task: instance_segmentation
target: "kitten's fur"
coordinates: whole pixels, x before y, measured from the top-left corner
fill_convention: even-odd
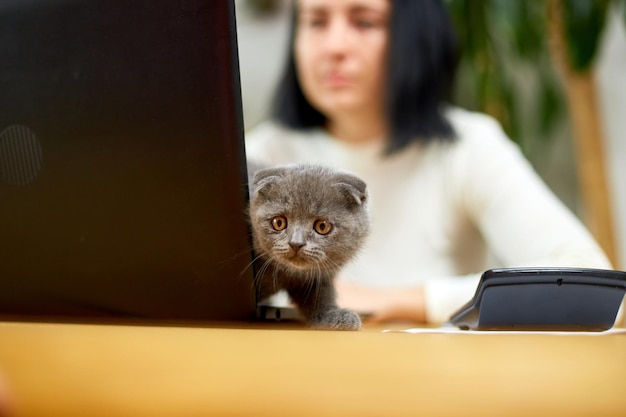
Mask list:
[[[263,300],[284,288],[312,328],[358,330],[361,326],[360,318],[355,312],[337,307],[333,280],[338,271],[354,256],[364,241],[369,229],[366,183],[350,174],[315,165],[298,164],[257,170],[251,182],[250,217],[256,260],[257,274],[255,281],[258,299]]]

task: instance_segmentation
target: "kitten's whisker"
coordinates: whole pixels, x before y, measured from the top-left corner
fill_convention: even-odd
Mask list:
[[[314,271],[312,269],[311,271],[307,271],[309,276],[307,278],[307,284],[306,282],[307,288],[307,293],[306,298],[308,299],[311,295],[311,293],[316,286],[316,281],[315,276],[313,276]]]
[[[253,254],[251,246],[249,249],[243,250],[230,256],[230,257],[219,262],[217,269],[218,270],[225,267],[241,258],[242,257],[247,255],[248,257],[252,252]],[[254,261],[245,266],[238,276],[238,279],[241,279],[246,271]]]
[[[272,262],[272,258],[267,258],[261,266],[258,271],[254,278],[254,285],[260,285],[261,282],[267,270]]]
[[[266,266],[269,261],[269,259],[266,259],[261,265],[256,272],[254,276],[254,280],[255,284],[259,282],[262,277],[267,266]]]
[[[278,282],[278,274],[280,265],[278,264],[276,265],[279,267],[275,267],[273,271],[273,289],[276,293],[277,290],[279,290],[277,282]]]
[[[317,265],[318,273],[315,282],[316,295],[315,296],[316,302],[320,302],[318,301],[320,298],[320,289],[322,281],[322,273],[319,264]]]
[[[247,266],[249,267],[252,265],[261,258],[265,256],[266,257],[268,257],[266,259],[258,269],[256,272],[255,277],[255,278],[259,276],[262,272],[265,265],[269,262],[269,258],[266,253],[262,253],[253,259],[253,261]]]
[[[329,262],[328,264],[327,259],[324,259],[320,261],[319,266],[323,273],[329,277],[333,277],[333,270],[330,266],[329,268]]]
[[[240,275],[243,275],[257,260],[264,256],[266,256],[266,253],[262,253],[253,258],[251,262],[247,264],[245,268],[241,271]]]
[[[324,263],[327,265],[331,265],[329,267],[329,271],[338,271],[342,269],[342,265],[340,265],[329,257],[325,257],[324,259]]]

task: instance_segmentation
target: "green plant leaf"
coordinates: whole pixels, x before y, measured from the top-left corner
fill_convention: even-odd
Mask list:
[[[276,11],[278,7],[278,4],[276,0],[246,0],[245,5],[251,10],[254,15],[261,16],[268,15]]]
[[[550,138],[552,131],[556,124],[556,122],[561,114],[563,109],[560,92],[554,81],[543,75],[542,88],[539,97],[539,105],[535,107],[537,113],[536,117],[539,122],[539,131],[542,137]]]
[[[452,0],[448,4],[457,33],[459,41],[460,52],[474,59],[486,50],[489,37],[487,32],[488,28],[485,15],[488,5],[486,0],[475,0],[471,1],[465,0]]]
[[[457,30],[461,59],[454,92],[452,98],[453,102],[466,108],[490,114],[498,120],[509,137],[518,144],[525,154],[541,152],[550,141],[554,128],[563,118],[565,108],[561,84],[557,82],[548,48],[547,19],[547,8],[544,0],[446,0],[447,5]]]
[[[507,41],[514,49],[516,53],[525,59],[536,59],[541,52],[544,39],[544,25],[537,23],[545,21],[545,8],[542,2],[521,0],[491,0],[491,20],[498,32],[503,34],[507,37]]]
[[[565,39],[569,60],[571,67],[577,71],[582,72],[589,70],[592,65],[594,59],[598,48],[599,40],[605,23],[609,0],[562,0],[563,19],[565,32]]]

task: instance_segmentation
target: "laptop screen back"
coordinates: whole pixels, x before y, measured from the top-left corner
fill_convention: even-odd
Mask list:
[[[0,317],[22,319],[190,321],[237,320],[253,318],[255,308],[251,268],[243,272],[252,260],[244,211],[246,206],[245,163],[233,2],[208,0],[3,0],[0,4],[0,294]]]

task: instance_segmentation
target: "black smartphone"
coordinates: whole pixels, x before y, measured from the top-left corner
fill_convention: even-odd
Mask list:
[[[574,331],[602,331],[610,329],[614,324],[621,304],[626,292],[626,271],[579,268],[505,268],[489,270],[483,273],[474,296],[470,301],[451,316],[448,324],[467,330],[527,330]]]

